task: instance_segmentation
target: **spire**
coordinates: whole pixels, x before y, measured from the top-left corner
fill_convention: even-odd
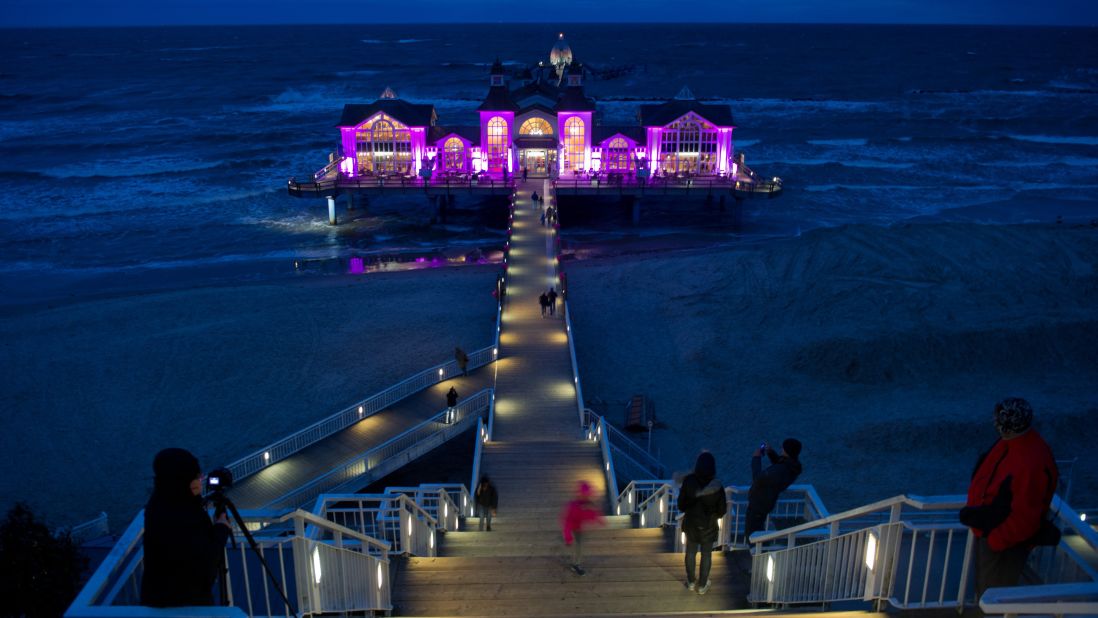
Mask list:
[[[684,85],[677,95],[674,98],[677,100],[695,100],[696,98],[692,92],[689,87]]]
[[[392,88],[387,86],[380,95],[379,99],[395,99],[399,98],[395,92]]]

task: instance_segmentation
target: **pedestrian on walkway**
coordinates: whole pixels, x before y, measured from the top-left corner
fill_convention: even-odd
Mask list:
[[[457,403],[458,401],[459,395],[455,387],[452,386],[447,393],[446,398],[448,407],[445,422],[448,424],[453,422],[456,418]]]
[[[522,181],[525,182],[527,181],[528,173],[528,168],[523,166],[522,171]]]
[[[563,538],[566,545],[571,546],[573,550],[570,568],[575,575],[584,576],[586,572],[581,565],[582,557],[582,540],[584,529],[594,525],[605,525],[605,519],[595,506],[591,498],[593,490],[587,481],[580,481],[577,488],[577,497],[567,504],[561,518]]]
[[[475,501],[479,518],[479,530],[484,532],[487,525],[487,531],[491,531],[491,521],[497,510],[498,506],[498,494],[496,489],[487,475],[482,475],[475,491]]]
[[[709,577],[712,562],[711,553],[719,534],[718,521],[727,513],[727,503],[724,486],[716,476],[715,457],[706,450],[697,457],[694,472],[685,477],[679,490],[678,507],[683,514],[682,527],[686,540],[685,566],[686,572],[686,587],[702,596],[709,591],[711,584]],[[700,569],[695,580],[695,559],[700,551]]]
[[[467,376],[468,360],[469,360],[467,354],[459,347],[455,347],[455,359],[463,376]]]
[[[534,206],[536,208],[539,202],[538,192],[534,191],[533,191],[531,195],[531,199]]]
[[[558,296],[553,286],[551,286],[547,293],[547,298],[549,305],[549,312],[550,316],[555,315],[555,303]]]
[[[544,210],[541,213],[540,217],[540,221],[542,226],[546,226],[546,214]]]
[[[539,298],[539,302],[541,309],[541,313],[542,317],[545,317],[549,306],[549,299],[547,293],[542,293]]]
[[[995,405],[994,424],[1000,437],[988,452],[981,456],[972,475],[967,497],[967,506],[960,511],[960,522],[970,527],[975,538],[974,558],[976,595],[978,600],[987,588],[1018,586],[1030,552],[1036,545],[1058,545],[1061,533],[1048,519],[1050,504],[1058,483],[1058,469],[1050,447],[1032,425],[1033,409],[1025,399],[1008,397]]]
[[[745,528],[745,538],[749,539],[752,533],[766,529],[766,519],[775,506],[780,495],[784,491],[795,481],[802,471],[799,455],[802,449],[801,442],[793,438],[789,438],[782,442],[782,452],[776,452],[764,442],[753,454],[751,464],[753,481],[748,494]],[[762,467],[762,457],[765,453],[772,464],[763,471]]]

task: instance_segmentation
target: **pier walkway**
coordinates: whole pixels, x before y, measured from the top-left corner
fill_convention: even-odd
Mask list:
[[[616,614],[727,610],[746,605],[746,576],[732,577],[737,567],[721,553],[714,554],[713,587],[706,597],[690,593],[683,587],[683,554],[673,552],[663,529],[631,529],[628,516],[607,516],[607,526],[585,534],[583,563],[589,573],[581,577],[570,571],[571,553],[562,540],[558,514],[575,493],[578,481],[587,480],[594,490],[594,500],[608,514],[609,503],[598,443],[583,440],[561,301],[554,316],[542,317],[537,297],[557,282],[553,230],[539,224],[540,212],[530,200],[531,191],[542,191],[542,182],[528,182],[518,187],[508,272],[508,301],[503,313],[502,356],[498,362],[494,437],[483,450],[482,471],[491,477],[499,493],[499,509],[490,532],[476,532],[477,518],[467,518],[468,531],[449,532],[441,539],[438,557],[412,557],[398,566],[393,585],[394,614],[405,616],[506,616]]]

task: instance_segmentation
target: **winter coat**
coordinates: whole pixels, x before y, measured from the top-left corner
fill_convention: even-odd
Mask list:
[[[727,504],[724,486],[719,479],[701,477],[696,473],[691,473],[684,478],[678,497],[678,508],[683,514],[682,527],[689,541],[701,544],[711,544],[717,541],[719,530],[717,521],[727,513]]]
[[[574,542],[576,534],[592,523],[599,524],[605,523],[602,515],[588,499],[577,498],[567,504],[561,518],[562,531],[565,544],[570,545]]]
[[[748,509],[753,512],[769,514],[774,508],[780,495],[784,491],[795,481],[802,471],[801,463],[796,459],[785,455],[781,455],[768,448],[767,455],[772,464],[763,471],[761,457],[753,456],[751,464],[753,481],[748,493]]]
[[[212,588],[216,580],[226,541],[230,533],[228,525],[212,523],[199,498],[194,496],[166,496],[155,491],[145,507],[144,556],[144,569],[141,588],[141,605],[156,607],[191,606],[210,606],[214,604]]]
[[[1058,470],[1051,449],[1035,429],[1030,429],[1021,435],[1009,440],[999,440],[978,461],[969,486],[966,507],[961,513],[961,521],[971,527],[976,537],[986,537],[990,550],[999,551],[1025,544],[1036,534],[1048,510],[1058,482]]]
[[[475,498],[475,503],[485,508],[498,509],[498,494],[496,488],[490,483],[480,483],[476,489]]]
[[[447,403],[448,407],[456,407],[459,395],[455,390],[451,390],[446,394]]]

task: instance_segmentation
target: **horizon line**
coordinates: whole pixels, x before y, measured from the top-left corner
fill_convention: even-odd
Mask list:
[[[326,22],[304,23],[299,22],[271,23],[225,23],[221,22],[199,23],[74,24],[0,25],[0,30],[73,29],[178,28],[219,27],[319,27],[346,26],[405,26],[409,25],[430,26],[481,26],[510,25],[542,26],[549,28],[549,23],[529,21],[440,21],[436,22],[422,21],[375,21],[371,22]],[[850,22],[842,21],[829,22],[741,21],[712,21],[700,22],[694,21],[639,20],[627,21],[557,22],[552,29],[569,26],[602,25],[624,26],[639,25],[706,25],[715,26],[732,25],[755,26],[876,26],[933,27],[1035,28],[1075,28],[1082,29],[1097,28],[1098,24],[1054,23],[992,23],[970,22],[899,22],[877,21]]]

